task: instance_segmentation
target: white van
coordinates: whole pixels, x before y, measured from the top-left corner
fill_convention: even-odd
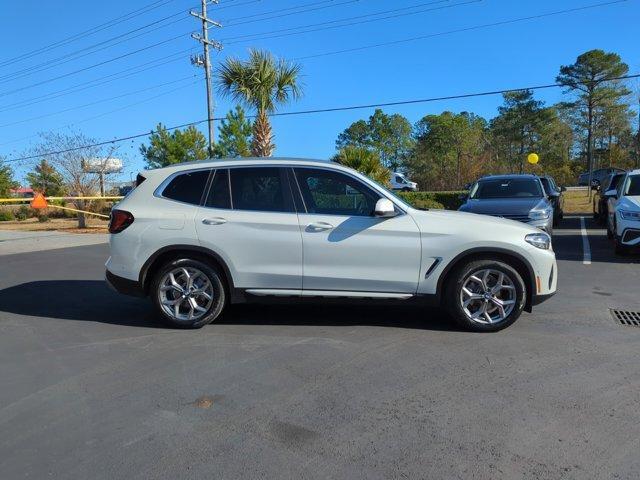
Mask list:
[[[391,172],[391,178],[390,182],[392,190],[409,191],[417,191],[418,187],[417,183],[410,181],[404,174],[397,172]]]

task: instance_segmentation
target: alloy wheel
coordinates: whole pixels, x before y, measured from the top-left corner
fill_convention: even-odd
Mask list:
[[[494,324],[504,321],[512,312],[516,305],[516,289],[513,281],[507,273],[494,269],[484,269],[473,272],[464,279],[459,297],[461,308],[465,315],[473,322],[481,324]]]
[[[177,321],[190,321],[197,320],[206,314],[214,301],[215,296],[212,283],[205,273],[194,267],[178,267],[165,274],[160,281],[158,293],[161,307],[166,314]]]

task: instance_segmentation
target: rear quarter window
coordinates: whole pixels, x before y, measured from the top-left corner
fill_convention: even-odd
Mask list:
[[[199,205],[201,201],[209,175],[210,170],[200,170],[196,171],[182,173],[174,177],[167,185],[162,192],[162,196],[169,199],[195,205]]]

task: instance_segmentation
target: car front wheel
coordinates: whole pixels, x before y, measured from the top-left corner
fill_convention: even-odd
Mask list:
[[[520,315],[524,307],[526,296],[526,288],[521,276],[515,269],[508,264],[501,261],[487,259],[468,262],[456,270],[448,284],[446,299],[447,309],[457,324],[468,330],[483,332],[498,331],[514,323]]]
[[[199,328],[215,320],[221,313],[225,305],[226,297],[222,274],[207,264],[198,260],[182,258],[171,261],[164,265],[154,277],[150,292],[154,305],[164,323],[176,328]]]

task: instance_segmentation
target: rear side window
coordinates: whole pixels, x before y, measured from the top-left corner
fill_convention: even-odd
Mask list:
[[[234,210],[245,210],[279,212],[293,212],[294,210],[288,183],[283,169],[275,167],[258,167],[254,168],[238,168],[230,169],[232,204]]]
[[[197,170],[199,171],[188,172],[178,175],[172,179],[162,192],[162,196],[166,198],[195,205],[199,205],[207,182],[210,170]]]
[[[227,169],[220,169],[215,171],[213,179],[207,198],[205,202],[205,206],[210,208],[227,209],[231,209],[231,203],[229,187],[229,177]]]

